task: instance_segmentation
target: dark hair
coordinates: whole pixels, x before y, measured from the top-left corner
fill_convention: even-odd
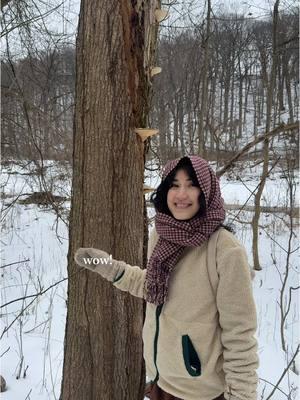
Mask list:
[[[170,188],[174,180],[176,174],[178,170],[184,170],[192,181],[193,184],[201,189],[195,171],[189,158],[184,156],[178,163],[176,167],[171,171],[152,194],[150,198],[150,202],[154,205],[156,212],[163,213],[172,216],[167,204],[167,195]],[[195,216],[201,217],[205,215],[207,206],[206,205],[205,197],[202,189],[198,199],[200,205],[199,210]],[[217,229],[221,226],[230,232],[234,233],[234,226],[221,224]]]
[[[174,180],[176,174],[178,170],[184,170],[192,181],[193,185],[200,187],[197,177],[191,162],[188,157],[183,157],[176,166],[167,176],[160,184],[150,197],[150,201],[154,206],[156,211],[172,216],[167,204],[167,196],[168,192],[171,187]],[[205,197],[203,191],[200,192],[198,201],[200,206],[197,216],[204,216],[206,211],[206,206]]]

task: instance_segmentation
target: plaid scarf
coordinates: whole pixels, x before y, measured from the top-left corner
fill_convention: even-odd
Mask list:
[[[206,212],[204,216],[200,217],[196,216],[188,221],[180,221],[166,214],[158,212],[155,217],[155,225],[159,238],[157,243],[148,262],[145,282],[147,295],[146,300],[151,303],[158,305],[162,304],[167,300],[169,278],[174,267],[177,263],[186,247],[194,247],[201,246],[223,222],[225,218],[224,202],[221,196],[220,188],[217,176],[206,161],[198,156],[188,156],[191,162],[197,177],[200,187],[204,194],[206,205]],[[167,162],[163,172],[163,180],[176,166],[181,158]]]

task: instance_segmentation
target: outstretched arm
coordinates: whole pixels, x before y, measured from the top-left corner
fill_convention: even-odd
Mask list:
[[[123,291],[126,291],[137,297],[145,298],[146,294],[144,289],[144,285],[146,276],[146,269],[142,269],[137,266],[132,266],[122,261],[114,260],[104,251],[92,248],[81,248],[76,251],[74,258],[77,264],[101,275],[101,276],[109,281],[113,282],[114,286]],[[148,257],[149,259],[157,239],[157,235],[155,231],[150,235],[148,249]]]
[[[144,297],[143,290],[146,270],[142,270],[139,266],[132,266],[122,261],[115,260],[104,251],[92,248],[79,248],[76,252],[74,258],[76,263],[80,266],[88,269],[101,275],[105,279],[113,283],[119,290],[127,291],[133,295],[139,297]]]

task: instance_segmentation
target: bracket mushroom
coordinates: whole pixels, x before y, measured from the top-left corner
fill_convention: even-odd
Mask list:
[[[153,76],[158,74],[161,73],[162,69],[161,67],[151,67],[150,70],[150,76],[153,77]]]
[[[157,189],[153,188],[149,187],[151,186],[144,185],[143,189],[143,193],[146,194],[154,191],[155,190]]]
[[[159,131],[158,129],[142,128],[135,128],[135,132],[141,139],[143,143],[147,138],[157,134]]]
[[[168,16],[168,10],[162,9],[156,9],[155,12],[155,17],[157,22],[159,23],[165,20]]]

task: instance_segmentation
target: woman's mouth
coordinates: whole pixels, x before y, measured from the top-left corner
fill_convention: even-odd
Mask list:
[[[180,209],[185,209],[191,206],[193,204],[189,203],[173,203],[176,205],[174,206]]]

